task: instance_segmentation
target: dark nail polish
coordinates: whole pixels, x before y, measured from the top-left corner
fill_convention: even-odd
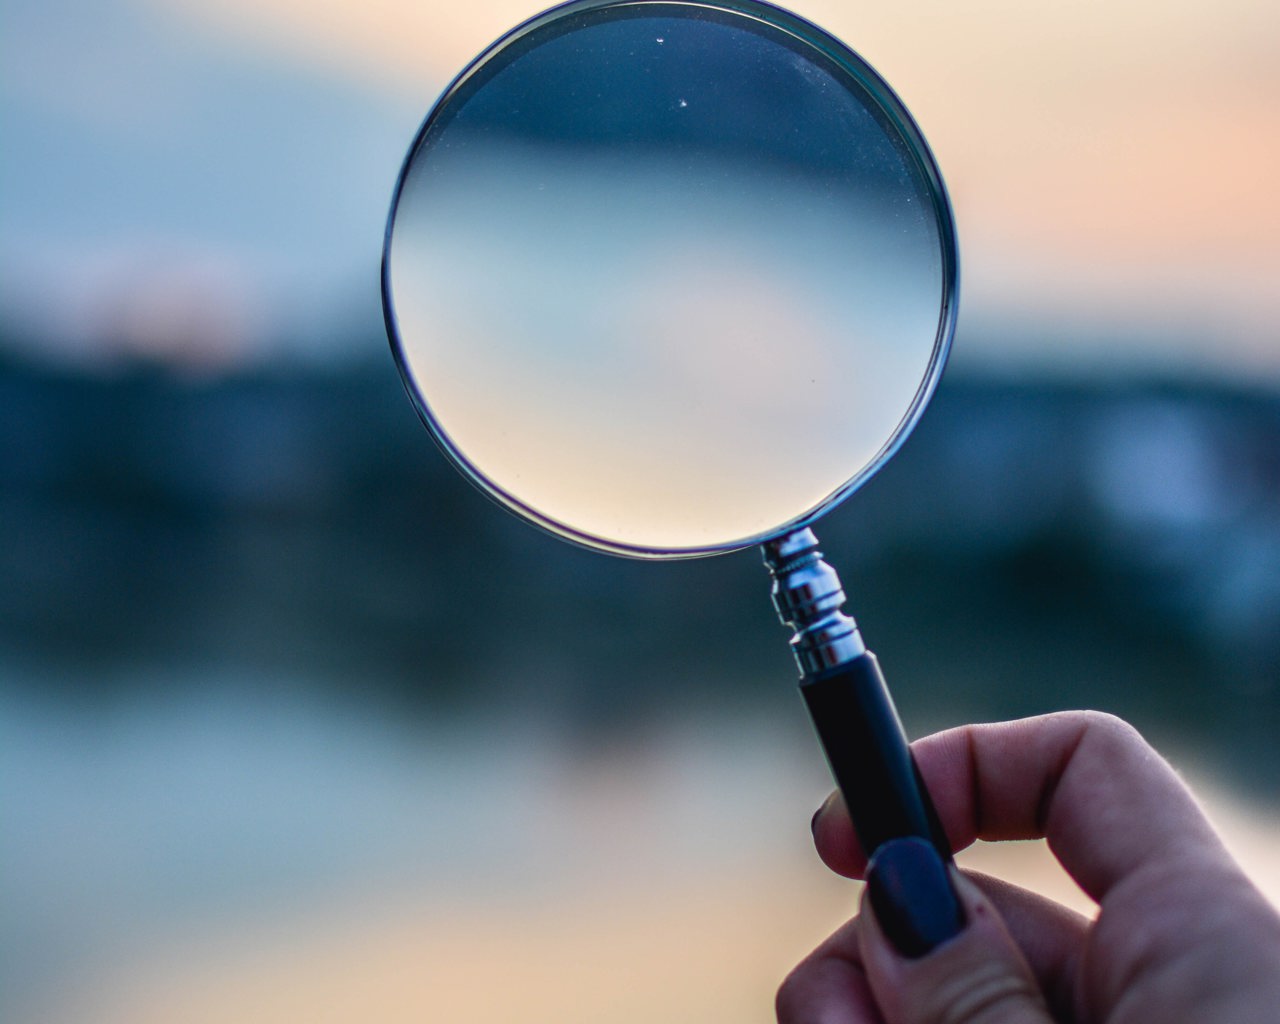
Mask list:
[[[944,862],[931,844],[919,838],[900,838],[882,844],[871,859],[867,876],[867,889],[870,902],[881,929],[903,956],[913,959],[923,956],[961,931],[964,926],[964,915],[953,888]]]

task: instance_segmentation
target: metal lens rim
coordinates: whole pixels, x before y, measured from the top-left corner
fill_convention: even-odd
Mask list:
[[[854,51],[822,29],[794,13],[758,0],[572,0],[530,18],[491,44],[450,83],[424,119],[405,158],[396,181],[384,237],[381,271],[382,306],[392,352],[405,390],[429,433],[450,461],[487,496],[543,530],[582,547],[637,559],[669,560],[720,554],[754,546],[807,526],[860,488],[898,451],[920,419],[938,385],[950,353],[958,310],[959,257],[952,207],[939,168],[917,124],[895,92],[873,68]],[[771,530],[717,544],[675,549],[628,544],[575,529],[530,506],[492,480],[470,461],[436,418],[410,370],[398,327],[390,281],[390,251],[397,211],[411,166],[433,126],[476,73],[534,32],[604,9],[659,8],[674,12],[682,8],[708,10],[762,22],[823,54],[862,86],[903,141],[929,191],[938,232],[942,263],[942,287],[937,331],[929,366],[907,411],[881,449],[858,473],[813,507]]]

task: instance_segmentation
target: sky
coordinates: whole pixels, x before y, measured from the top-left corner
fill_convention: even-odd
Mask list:
[[[7,0],[0,47],[0,319],[49,353],[92,359],[120,347],[233,364],[269,351],[323,358],[348,356],[352,327],[377,316],[376,273],[388,200],[404,151],[439,90],[488,42],[538,9],[520,0],[482,0],[466,5],[438,0],[50,0]],[[1280,104],[1280,8],[1267,0],[1088,0],[1065,6],[1000,0],[954,6],[937,0],[876,5],[804,0],[790,6],[845,40],[883,74],[908,104],[934,149],[955,205],[962,254],[961,343],[973,359],[998,369],[1106,373],[1122,367],[1280,381]]]

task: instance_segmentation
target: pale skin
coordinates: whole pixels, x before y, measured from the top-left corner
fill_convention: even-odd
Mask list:
[[[1004,724],[961,727],[920,740],[912,747],[954,850],[978,840],[1045,838],[1063,867],[1100,908],[1094,921],[1039,896],[983,875],[953,871],[952,877],[968,922],[962,932],[917,960],[902,958],[885,938],[866,899],[857,915],[797,966],[777,994],[779,1024],[1273,1024],[1280,1021],[1280,915],[1238,868],[1176,772],[1129,725],[1108,715],[1073,711]],[[840,874],[860,879],[868,867],[841,800],[833,796],[814,819],[815,843],[824,862]]]

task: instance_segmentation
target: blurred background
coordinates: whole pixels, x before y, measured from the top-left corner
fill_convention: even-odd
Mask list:
[[[0,16],[0,1003],[6,1021],[694,1020],[771,1020],[772,991],[790,965],[856,906],[856,887],[827,875],[811,852],[806,821],[830,786],[793,686],[794,670],[754,552],[676,565],[632,563],[576,550],[509,518],[444,464],[403,396],[381,326],[377,272],[386,208],[402,156],[435,95],[470,57],[535,9],[514,1],[367,0],[8,0]],[[909,732],[1088,705],[1125,715],[1172,755],[1263,889],[1280,898],[1280,363],[1280,66],[1273,60],[1280,10],[1263,0],[951,5],[935,0],[876,7],[812,0],[791,5],[850,43],[892,83],[919,120],[949,181],[962,241],[963,289],[956,353],[932,408],[898,459],[819,530],[869,641],[884,662]],[[969,862],[1079,902],[1036,844],[974,850]]]

